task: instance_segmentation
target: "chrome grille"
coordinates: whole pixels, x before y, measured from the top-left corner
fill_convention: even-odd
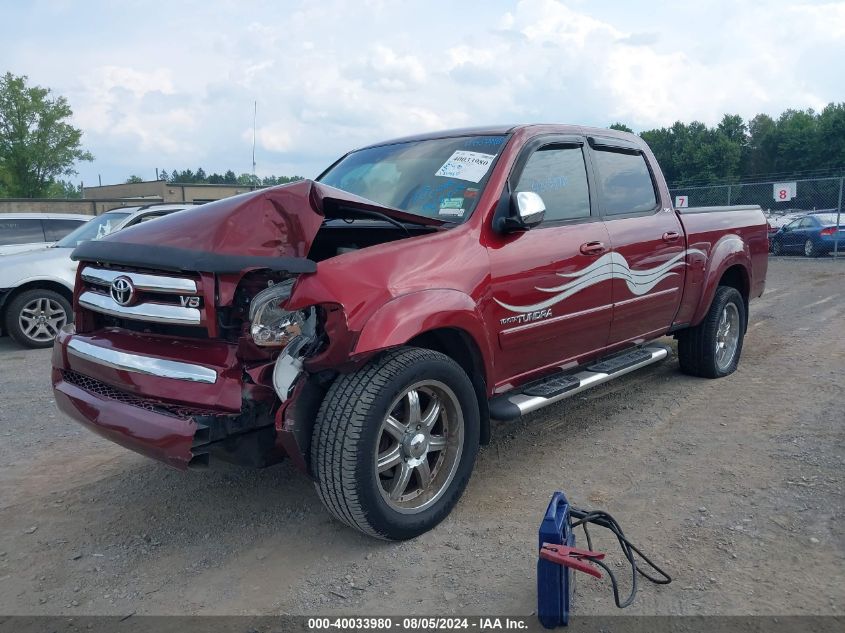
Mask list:
[[[82,269],[80,276],[85,288],[79,297],[79,305],[91,311],[119,318],[144,322],[188,326],[200,326],[203,321],[200,292],[196,279],[168,276],[151,273],[102,268],[88,265]],[[115,282],[124,284],[120,295],[116,297],[113,291]],[[131,289],[128,300],[124,301],[127,286],[126,281]]]
[[[115,401],[149,411],[182,419],[188,419],[195,416],[222,415],[219,411],[193,407],[168,404],[164,404],[121,391],[103,382],[71,370],[62,370],[63,380],[101,398]]]

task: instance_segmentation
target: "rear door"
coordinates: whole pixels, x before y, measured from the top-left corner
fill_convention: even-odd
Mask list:
[[[600,207],[608,232],[613,255],[613,278],[611,284],[613,311],[609,345],[619,347],[651,338],[668,330],[680,305],[685,280],[685,239],[681,223],[673,209],[662,206],[655,176],[645,156],[637,146],[621,139],[590,138],[590,152],[595,172]]]
[[[33,244],[43,244],[45,240],[41,219],[27,218],[4,218],[0,215],[0,253],[7,254],[29,249]]]
[[[542,137],[528,143],[517,161],[509,181],[510,191],[532,191],[541,196],[546,207],[545,222],[530,230],[503,236],[488,247],[493,289],[490,320],[496,324],[501,352],[501,364],[509,378],[518,378],[543,367],[563,366],[601,354],[607,344],[611,312],[609,272],[601,259],[608,249],[608,236],[590,193],[590,176],[587,169],[583,138],[571,136]]]

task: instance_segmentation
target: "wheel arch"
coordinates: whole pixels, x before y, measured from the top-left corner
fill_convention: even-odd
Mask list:
[[[736,235],[730,234],[719,240],[710,252],[702,286],[701,300],[691,321],[692,326],[698,325],[705,317],[712,303],[718,287],[727,286],[737,288],[744,300],[747,316],[751,285],[750,263],[751,259],[750,251],[746,242]]]
[[[492,373],[492,347],[480,313],[471,297],[460,291],[449,289],[430,289],[402,295],[381,306],[364,324],[353,351],[355,355],[372,354],[403,345],[416,346],[440,352],[455,360],[469,376],[476,392],[482,421],[481,438],[482,443],[489,441],[489,417],[487,409],[488,387]]]
[[[44,279],[42,280],[31,280],[14,288],[7,293],[0,304],[0,319],[4,319],[8,306],[16,297],[22,293],[30,290],[43,289],[53,291],[64,297],[73,306],[73,290],[62,283],[52,280]]]

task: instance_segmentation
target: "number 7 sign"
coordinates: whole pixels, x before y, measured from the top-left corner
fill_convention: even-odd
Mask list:
[[[688,208],[688,196],[675,196],[675,208]]]

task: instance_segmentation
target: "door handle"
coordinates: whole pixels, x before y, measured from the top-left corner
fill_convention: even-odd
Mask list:
[[[672,242],[677,240],[680,236],[679,232],[673,231],[668,231],[670,232],[665,232],[662,236],[663,241],[668,242]]]
[[[594,256],[599,255],[603,253],[607,250],[603,243],[599,241],[594,241],[585,243],[580,246],[580,252],[584,255],[590,256]]]

